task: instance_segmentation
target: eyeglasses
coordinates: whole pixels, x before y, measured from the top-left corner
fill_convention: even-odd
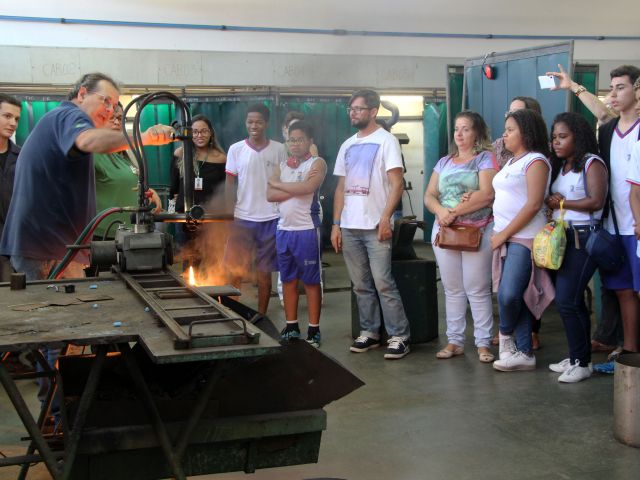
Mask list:
[[[356,106],[354,107],[348,107],[347,109],[347,113],[352,113],[350,112],[359,113],[366,110],[370,110],[373,108],[367,107]]]
[[[291,138],[285,142],[288,144],[291,145],[301,145],[308,141],[306,138]]]
[[[203,129],[201,130],[192,130],[192,133],[193,137],[200,136],[205,136],[211,133],[211,130],[209,129]]]
[[[103,105],[109,110],[114,111],[116,106],[110,98],[98,92],[90,92],[100,97],[102,100]]]

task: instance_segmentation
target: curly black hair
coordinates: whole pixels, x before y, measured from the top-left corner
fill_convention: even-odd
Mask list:
[[[525,149],[530,152],[538,152],[549,158],[550,153],[549,144],[549,138],[547,132],[547,128],[543,118],[538,112],[530,109],[522,109],[508,113],[505,120],[512,118],[517,124]]]
[[[559,123],[565,124],[572,134],[574,143],[573,166],[572,171],[578,173],[582,171],[588,158],[592,155],[599,155],[598,145],[594,130],[585,118],[580,114],[573,112],[565,112],[559,114],[555,117],[550,131],[552,136],[555,125]],[[552,166],[552,183],[558,175],[565,159],[558,158],[554,150],[552,148],[550,158]]]

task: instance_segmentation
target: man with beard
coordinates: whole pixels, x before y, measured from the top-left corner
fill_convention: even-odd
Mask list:
[[[385,327],[389,337],[385,359],[399,359],[409,353],[409,325],[396,284],[391,272],[392,215],[402,195],[403,189],[403,166],[399,142],[394,136],[375,122],[380,105],[380,96],[372,90],[359,90],[352,95],[348,109],[351,125],[358,129],[357,133],[342,144],[337,157],[334,172],[338,179],[334,200],[333,223],[331,237],[333,247],[338,252],[342,249],[357,301],[361,330],[360,335],[351,346],[350,351],[358,353],[379,347],[380,343],[381,310],[384,317]]]

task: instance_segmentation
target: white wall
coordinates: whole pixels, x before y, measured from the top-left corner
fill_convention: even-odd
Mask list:
[[[16,22],[0,18],[0,82],[19,83],[70,84],[86,71],[104,70],[127,85],[215,85],[303,87],[373,87],[381,90],[441,88],[446,84],[446,64],[463,64],[464,59],[490,53],[556,43],[558,39],[473,39],[334,35],[199,30],[178,28],[110,26]],[[637,39],[604,41],[576,40],[574,52],[574,61],[600,64],[599,88],[607,88],[609,69],[623,63],[640,64],[639,31],[640,6],[636,0],[618,0],[613,8],[611,3],[546,0],[531,2],[507,2],[503,0],[393,0],[282,0],[268,2],[263,0],[113,0],[102,2],[88,2],[84,0],[1,2],[0,15],[183,24],[333,29],[420,33],[424,32],[523,35],[628,35]],[[408,133],[412,142],[403,149],[408,168],[407,177],[415,187],[411,194],[415,213],[422,218],[422,123],[401,121],[392,131]]]
[[[247,85],[308,85],[313,81],[322,86],[370,85],[379,88],[402,86],[443,87],[445,83],[444,67],[448,63],[462,64],[464,58],[557,42],[551,39],[516,40],[396,37],[196,30],[176,28],[109,26],[9,21],[0,19],[0,44],[12,48],[2,51],[0,82],[22,81],[18,72],[33,68],[32,82],[65,82],[80,69],[127,64],[128,72],[117,77],[128,83],[169,83],[196,82]],[[506,2],[502,0],[431,0],[427,1],[409,0],[277,0],[187,0],[112,0],[98,3],[78,0],[33,0],[20,2],[1,2],[0,16],[39,17],[130,22],[158,22],[163,24],[224,25],[247,27],[362,30],[383,32],[545,35],[619,35],[638,36],[637,20],[640,16],[640,6],[636,0],[619,0],[613,9],[605,2],[589,2],[542,0],[534,2]],[[640,63],[639,40],[602,41],[578,40],[575,44],[575,61],[615,65],[625,62]],[[81,48],[86,49],[123,49],[128,52],[96,54],[91,50],[85,58],[45,48],[38,55],[15,46]],[[55,75],[48,75],[40,69],[41,60],[48,60]],[[611,67],[601,68],[600,86],[608,85],[608,72]],[[185,52],[221,52],[210,57]],[[276,54],[267,58],[250,52]],[[156,77],[148,75],[149,69],[157,71]],[[384,58],[367,62],[369,56]],[[75,60],[83,60],[73,70]],[[151,50],[140,55],[136,50]]]

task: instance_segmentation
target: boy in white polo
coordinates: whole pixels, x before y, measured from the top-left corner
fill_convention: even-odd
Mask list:
[[[319,326],[322,296],[321,289],[321,267],[319,237],[320,211],[318,192],[326,174],[326,163],[322,158],[311,155],[310,150],[313,140],[312,126],[302,120],[290,125],[287,143],[290,156],[268,182],[267,199],[273,202],[279,202],[279,219],[276,236],[276,242],[278,265],[283,285],[285,315],[287,324],[282,333],[282,340],[293,340],[301,337],[297,317],[298,295],[297,280],[302,280],[306,292],[309,318],[307,342],[318,348],[321,342]]]
[[[228,205],[234,205],[234,223],[230,233],[225,254],[225,264],[228,268],[231,283],[238,288],[244,275],[250,270],[252,254],[254,249],[258,283],[258,311],[265,315],[267,310],[271,291],[271,272],[276,270],[275,235],[278,216],[276,205],[267,200],[267,180],[277,171],[278,165],[286,159],[284,144],[266,138],[266,131],[269,119],[269,110],[262,104],[256,104],[249,107],[246,118],[248,138],[232,145],[227,153],[225,193]]]

